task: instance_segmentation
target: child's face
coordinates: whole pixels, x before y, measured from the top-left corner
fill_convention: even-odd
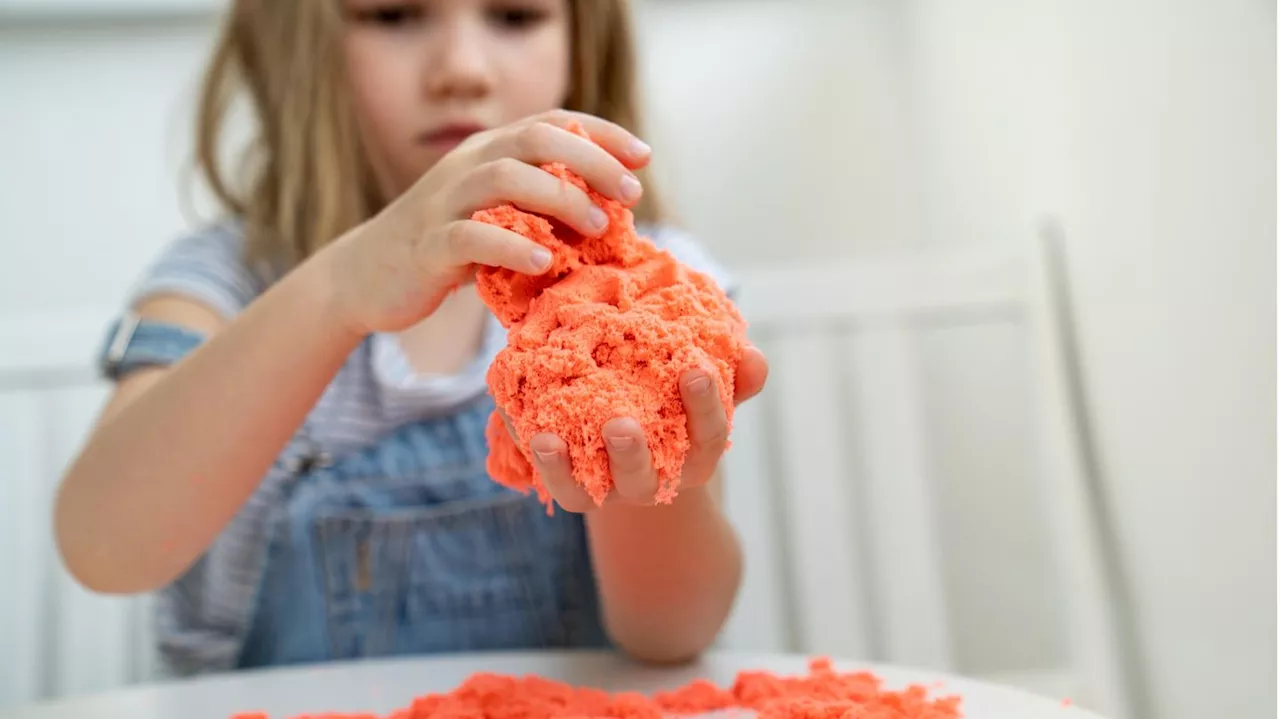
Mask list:
[[[344,47],[353,98],[365,145],[387,199],[402,193],[439,159],[471,133],[559,107],[566,99],[569,87],[570,18],[567,0],[342,0],[345,11]]]

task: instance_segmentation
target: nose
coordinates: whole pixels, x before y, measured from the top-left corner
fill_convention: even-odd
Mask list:
[[[488,94],[492,85],[491,69],[485,48],[483,30],[467,18],[451,18],[434,33],[426,77],[426,92],[434,99],[439,100],[480,98]]]

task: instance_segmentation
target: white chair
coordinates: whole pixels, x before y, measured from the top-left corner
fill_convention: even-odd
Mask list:
[[[6,646],[0,654],[0,710],[43,699],[111,689],[152,677],[154,668],[148,598],[103,597],[83,589],[68,574],[57,557],[52,534],[52,501],[57,482],[96,418],[110,389],[97,377],[91,362],[109,317],[89,311],[81,315],[0,316],[0,410],[0,590],[0,634]]]
[[[955,671],[954,632],[945,589],[934,474],[926,460],[929,441],[911,333],[934,324],[1017,323],[1029,351],[1039,470],[1034,475],[1064,592],[1070,667],[989,678],[1064,697],[1114,719],[1138,719],[1141,693],[1127,604],[1092,449],[1051,230],[1025,252],[982,250],[883,257],[844,264],[762,270],[742,274],[741,306],[753,337],[770,354],[772,375],[766,392],[738,412],[727,462],[727,509],[742,532],[748,564],[741,597],[719,643],[723,648],[797,651]]]

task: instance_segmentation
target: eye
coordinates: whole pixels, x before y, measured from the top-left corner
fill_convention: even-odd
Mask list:
[[[518,31],[533,27],[547,18],[548,14],[544,8],[534,5],[505,4],[491,7],[488,13],[490,21],[500,29]]]
[[[391,28],[403,27],[424,18],[423,8],[418,3],[387,3],[357,10],[353,13],[355,20],[359,23]]]

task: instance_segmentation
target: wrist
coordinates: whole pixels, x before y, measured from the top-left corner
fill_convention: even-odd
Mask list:
[[[315,308],[329,330],[343,341],[353,346],[358,344],[369,334],[369,330],[360,321],[350,302],[350,294],[341,290],[341,258],[344,253],[344,246],[349,243],[356,229],[328,244],[298,266],[294,274],[309,299],[309,305]]]
[[[619,501],[606,504],[586,514],[588,522],[595,518],[605,522],[658,522],[665,523],[685,521],[705,521],[708,516],[719,515],[719,507],[709,484],[681,489],[676,497],[668,504],[642,505]]]
[[[682,490],[671,504],[654,506],[608,505],[586,514],[588,539],[601,596],[603,620],[610,638],[629,655],[648,661],[675,661],[692,657],[710,645],[732,606],[742,575],[742,550],[736,531],[720,510],[715,491],[706,485]]]

